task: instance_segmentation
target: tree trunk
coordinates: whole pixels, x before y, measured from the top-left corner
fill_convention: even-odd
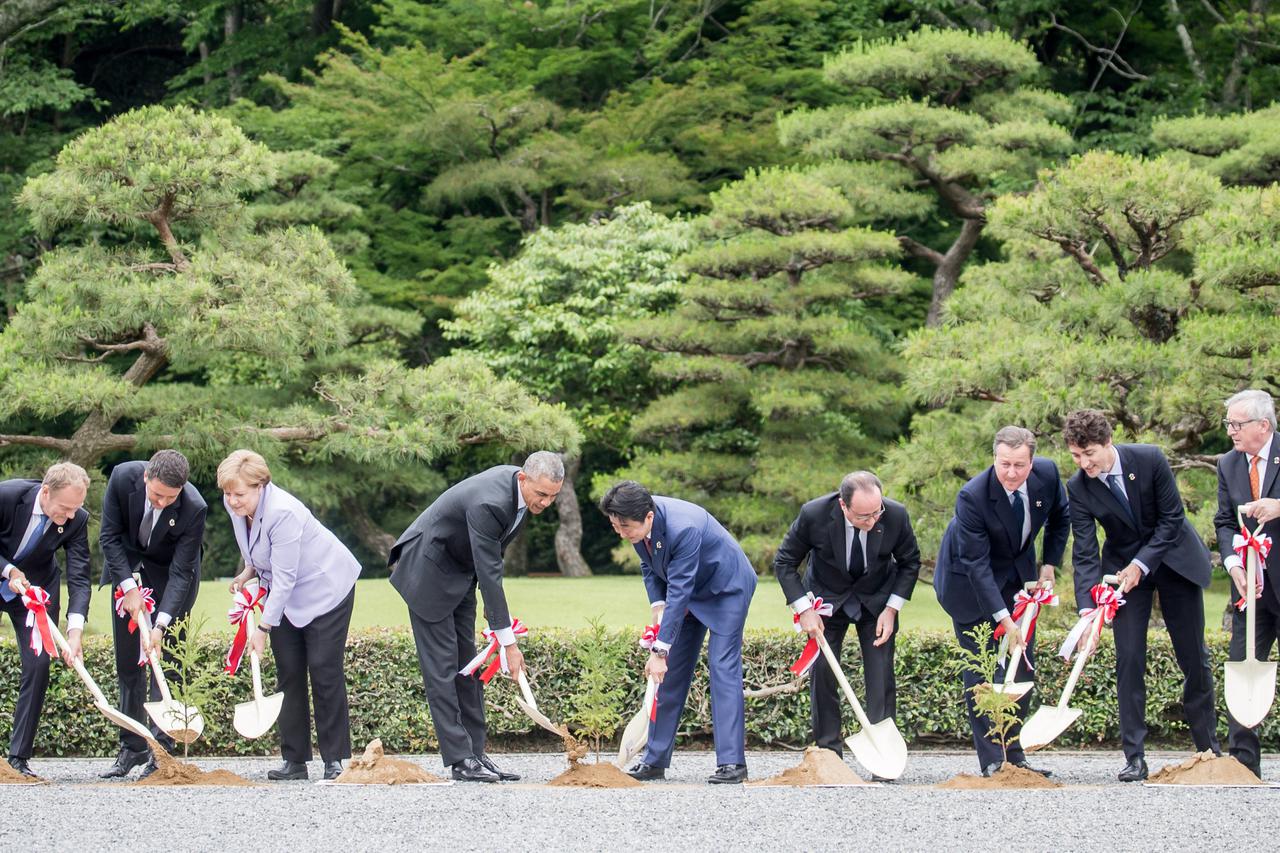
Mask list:
[[[579,455],[568,456],[561,454],[565,469],[565,477],[561,491],[555,504],[559,518],[559,522],[555,536],[555,548],[558,567],[565,577],[587,577],[592,575],[592,571],[580,552],[583,532],[581,509],[578,503],[574,482],[579,472],[581,459]]]
[[[208,41],[202,39],[198,44],[198,51],[203,72],[203,81],[206,86],[212,85],[213,80],[213,75],[209,65],[210,49]]]
[[[341,500],[341,509],[359,542],[367,549],[379,555],[385,563],[397,538],[384,530],[372,519],[359,499],[350,497]]]
[[[234,3],[227,7],[224,16],[224,46],[230,45],[240,30],[243,22],[243,9],[240,3]],[[233,63],[228,68],[226,74],[229,87],[229,100],[235,100],[240,96],[242,86],[241,69],[238,63]]]
[[[311,31],[314,36],[322,35],[330,29],[332,21],[333,7],[333,0],[312,0]]]
[[[973,219],[964,219],[960,234],[938,264],[933,277],[931,301],[926,320],[926,327],[935,328],[940,324],[943,307],[954,291],[961,273],[978,240],[985,225],[985,220]]]
[[[67,5],[67,0],[6,0],[0,3],[0,45],[24,27],[35,24],[62,6]]]

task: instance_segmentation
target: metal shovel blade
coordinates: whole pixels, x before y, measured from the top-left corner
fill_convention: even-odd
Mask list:
[[[1042,706],[1023,724],[1019,738],[1019,743],[1025,751],[1030,751],[1046,746],[1069,728],[1082,713],[1080,709],[1059,707],[1055,705]]]
[[[279,692],[234,705],[233,724],[236,731],[245,738],[253,739],[260,737],[270,730],[280,713],[284,696]]]
[[[861,730],[846,739],[846,743],[859,763],[873,774],[884,779],[898,779],[906,769],[908,753],[907,746],[899,731],[890,717]]]
[[[1231,714],[1240,725],[1251,728],[1257,725],[1266,717],[1274,700],[1277,675],[1277,663],[1253,660],[1225,663],[1224,691],[1227,707]]]
[[[200,737],[204,729],[204,721],[202,715],[194,708],[190,708],[175,700],[171,699],[145,703],[144,708],[156,724],[178,743],[192,743]]]
[[[646,747],[652,707],[656,692],[656,684],[653,679],[647,679],[645,696],[641,708],[631,719],[623,732],[618,753],[617,766],[624,769]]]

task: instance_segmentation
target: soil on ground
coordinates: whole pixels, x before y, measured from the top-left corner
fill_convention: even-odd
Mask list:
[[[604,788],[608,789],[642,787],[643,783],[629,776],[615,765],[605,762],[585,764],[579,762],[590,752],[589,747],[572,736],[562,725],[561,733],[569,765],[568,769],[548,782],[549,786]]]
[[[37,777],[30,777],[21,773],[9,765],[8,761],[0,761],[0,784],[43,784],[48,781]]]
[[[447,781],[428,772],[415,763],[402,759],[386,756],[380,739],[376,738],[369,743],[361,756],[353,759],[335,782],[346,784],[385,784],[390,785],[419,783],[438,784]]]
[[[1045,789],[1060,788],[1062,785],[1047,778],[1035,771],[1018,767],[1006,762],[1002,764],[1001,768],[990,777],[976,776],[969,774],[960,774],[935,786],[940,789],[959,790],[1010,789],[1031,789],[1038,788]]]
[[[752,786],[779,786],[864,785],[868,784],[832,750],[814,746],[805,749],[802,763],[767,779],[746,783]]]
[[[1205,751],[1194,755],[1180,764],[1168,765],[1149,777],[1148,782],[1158,784],[1204,785],[1265,785],[1250,769],[1231,756],[1216,757],[1212,751]]]
[[[156,771],[144,779],[139,779],[131,784],[149,786],[249,786],[255,784],[243,777],[229,771],[220,769],[209,771],[202,770],[194,765],[176,759],[155,741],[148,741],[158,766]]]

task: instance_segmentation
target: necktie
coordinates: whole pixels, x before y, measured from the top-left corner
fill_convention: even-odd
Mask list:
[[[1131,522],[1136,526],[1136,521],[1125,490],[1122,484],[1120,475],[1106,475],[1104,479]]]
[[[140,524],[138,535],[138,539],[141,549],[147,549],[154,525],[154,509],[152,505],[148,503]]]
[[[643,541],[647,553],[650,558],[652,558],[653,550],[650,538],[646,537]]]
[[[1015,518],[1019,536],[1019,546],[1023,545],[1023,536],[1026,518],[1025,507],[1020,491],[1014,491],[1010,498],[1010,504]]]
[[[1260,478],[1258,468],[1261,459],[1260,455],[1255,455],[1250,462],[1249,475],[1250,486],[1252,499],[1256,501],[1260,496]]]
[[[36,526],[27,540],[13,559],[13,563],[16,564],[27,556],[41,539],[48,522],[48,515],[40,515]],[[6,580],[0,587],[0,598],[7,602],[16,599],[18,594],[12,591]]]
[[[865,573],[865,561],[862,547],[860,542],[859,529],[854,528],[848,563],[850,577],[856,579]]]

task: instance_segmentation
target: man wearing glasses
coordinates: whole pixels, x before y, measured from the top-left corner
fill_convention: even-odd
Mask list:
[[[799,626],[813,639],[823,634],[838,658],[849,626],[856,628],[864,664],[867,714],[873,723],[895,716],[896,696],[893,661],[898,612],[910,598],[920,570],[919,551],[906,508],[901,503],[883,498],[881,481],[871,472],[859,471],[845,476],[838,491],[805,503],[780,545],[774,563],[774,572],[792,609],[799,615]],[[840,698],[837,682],[823,655],[816,658],[810,681],[813,738],[817,745],[842,755]],[[826,620],[814,610],[811,593],[833,608]],[[798,566],[808,557],[808,567],[802,580]]]

